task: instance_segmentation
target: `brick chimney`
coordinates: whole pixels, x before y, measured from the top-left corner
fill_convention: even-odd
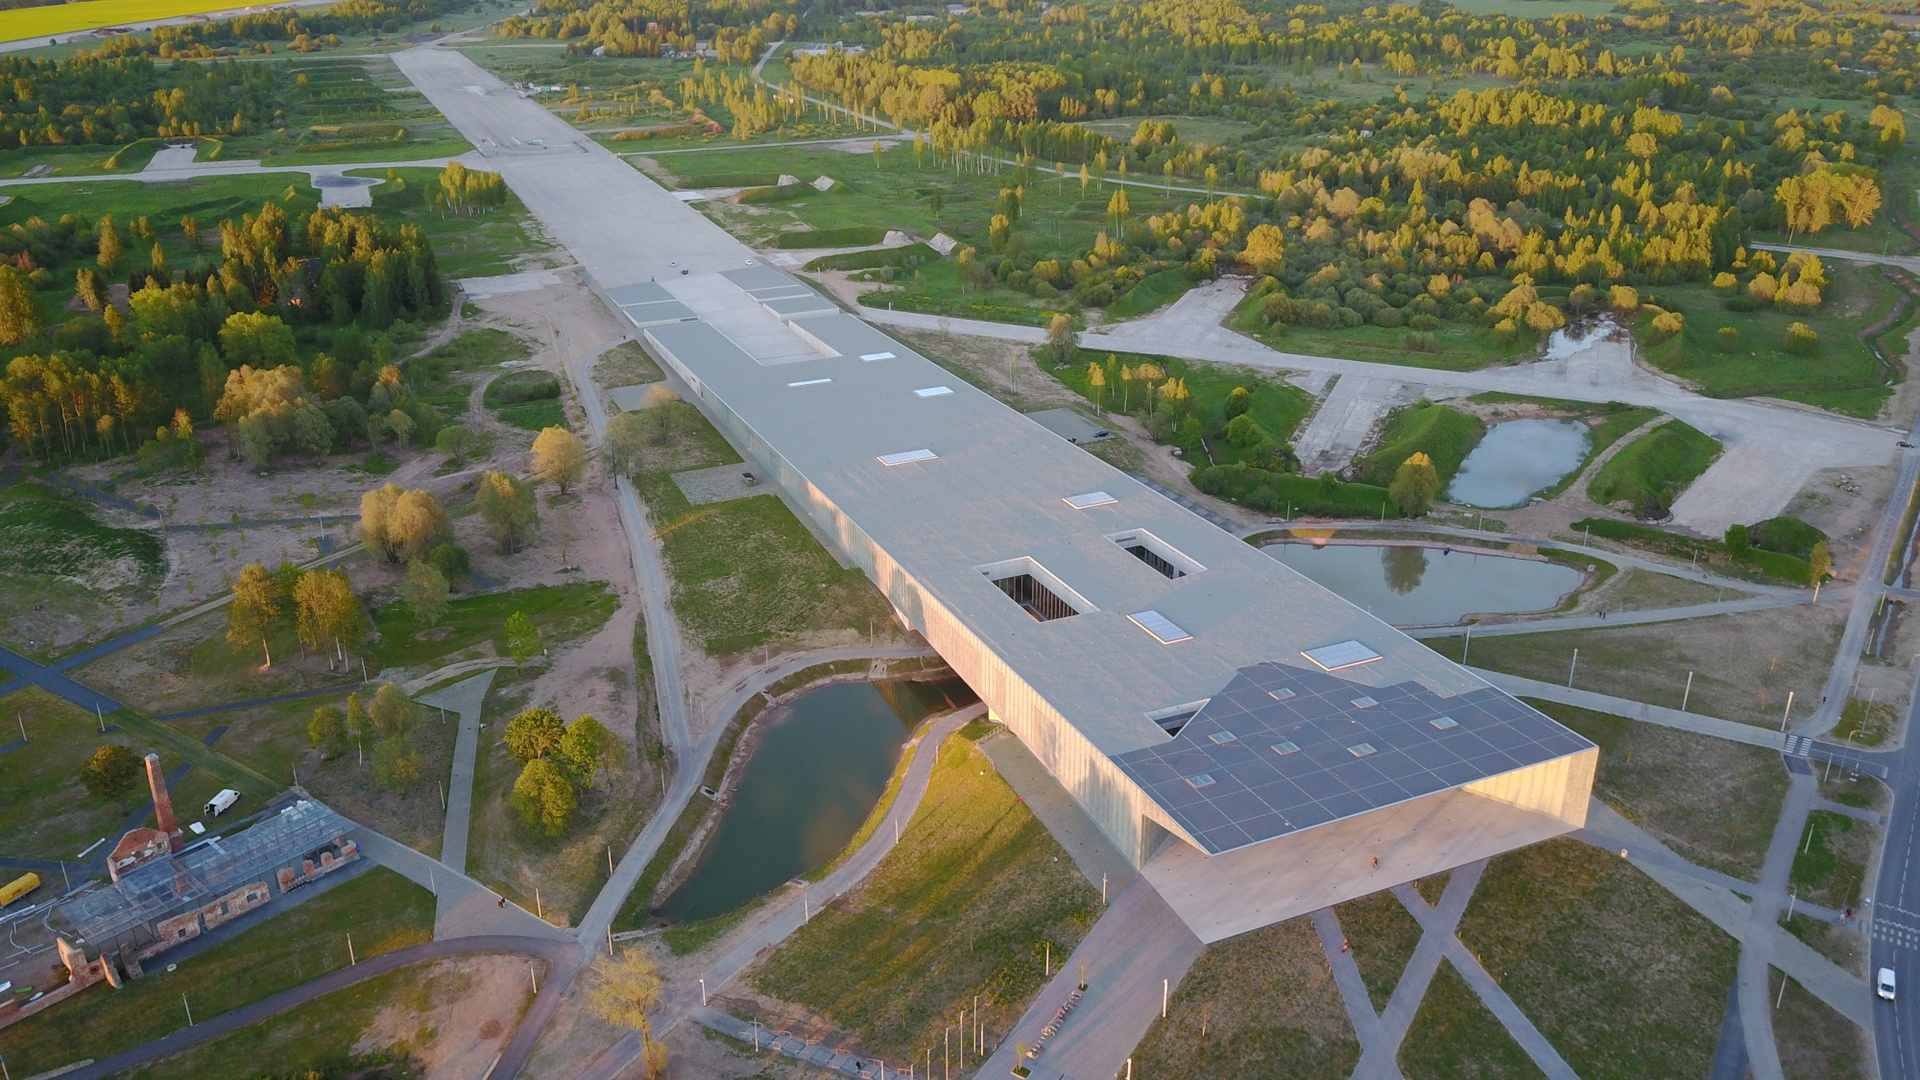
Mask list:
[[[158,831],[167,835],[170,850],[177,852],[184,846],[183,835],[174,813],[164,774],[161,768],[160,759],[157,753],[150,753],[144,757],[154,804]]]

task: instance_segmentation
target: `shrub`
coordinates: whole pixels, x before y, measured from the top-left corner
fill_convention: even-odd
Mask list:
[[[912,266],[937,260],[940,255],[925,243],[916,243],[896,248],[884,248],[822,256],[809,261],[802,268],[808,271],[869,269],[888,265],[901,266]]]
[[[1716,332],[1716,344],[1720,351],[1730,353],[1737,351],[1740,343],[1740,335],[1736,328],[1729,326],[1719,328]]]
[[[1243,414],[1232,417],[1226,427],[1226,435],[1229,443],[1238,449],[1249,449],[1259,444],[1263,440],[1263,435],[1250,416]]]
[[[1794,322],[1789,327],[1786,335],[1785,348],[1790,352],[1804,356],[1810,356],[1819,352],[1819,340],[1817,332],[1802,322]]]
[[[1439,351],[1439,344],[1437,336],[1430,332],[1419,332],[1405,335],[1402,340],[1402,347],[1412,352],[1427,353],[1435,353]],[[1419,320],[1430,318],[1425,316],[1418,316],[1414,321],[1415,328],[1419,329]]]
[[[497,408],[502,406],[538,400],[557,399],[561,393],[557,379],[549,373],[540,371],[517,371],[497,378],[488,386],[483,396],[485,402],[488,406]]]
[[[1432,314],[1422,313],[1412,316],[1408,321],[1408,326],[1415,331],[1429,332],[1437,330],[1441,324],[1439,318]]]
[[[1385,328],[1399,328],[1405,324],[1405,320],[1401,311],[1390,306],[1380,308],[1374,312],[1371,320],[1375,325]]]
[[[1767,519],[1746,527],[1746,534],[1753,547],[1795,556],[1804,559],[1809,559],[1816,545],[1828,539],[1823,531],[1803,520],[1792,516],[1783,515]]]
[[[1340,481],[1329,473],[1315,480],[1294,474],[1274,472],[1242,464],[1201,467],[1193,472],[1191,480],[1200,491],[1265,512],[1291,512],[1297,516],[1334,517],[1373,517],[1383,512],[1397,517],[1385,487]]]
[[[436,546],[429,552],[428,561],[449,581],[455,581],[468,575],[471,571],[469,554],[461,545],[445,543]]]
[[[1728,297],[1724,300],[1722,305],[1726,310],[1737,313],[1749,313],[1757,310],[1759,306],[1757,302],[1748,296],[1736,294]]]

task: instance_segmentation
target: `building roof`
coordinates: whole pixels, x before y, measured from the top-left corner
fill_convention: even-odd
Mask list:
[[[1444,698],[1414,681],[1374,687],[1304,664],[1271,662],[1244,667],[1165,743],[1117,756],[1114,761],[1181,824],[1212,855],[1543,762],[1585,749],[1588,741],[1491,686]]]
[[[1212,697],[1250,666],[1276,660],[1303,664],[1302,652],[1355,641],[1379,658],[1341,671],[1343,681],[1393,694],[1505,702],[1497,712],[1535,717],[1543,729],[1565,730],[1321,586],[1003,405],[870,325],[847,314],[778,316],[761,299],[790,290],[793,281],[769,266],[663,281],[663,288],[701,320],[653,326],[645,331],[765,444],[967,627],[1101,752],[1114,759],[1167,746],[1170,736],[1153,717]],[[1042,622],[993,583],[1016,561],[1078,613]],[[1171,577],[1131,548],[1143,547],[1178,573]],[[1177,820],[1185,801],[1167,796],[1160,804]],[[924,397],[917,390],[944,385],[954,392]],[[1590,745],[1568,732],[1571,751]]]

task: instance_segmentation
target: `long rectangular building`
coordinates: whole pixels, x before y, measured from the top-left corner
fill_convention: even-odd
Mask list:
[[[1588,741],[1421,646],[1393,628],[1015,412],[772,267],[756,265],[606,290],[656,355],[847,557],[869,574],[910,629],[920,632],[1050,771],[1123,855],[1146,872],[1203,940],[1214,940],[1583,825],[1597,751]]]

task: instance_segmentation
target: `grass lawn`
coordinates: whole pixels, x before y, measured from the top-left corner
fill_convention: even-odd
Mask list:
[[[1450,963],[1443,963],[1434,977],[1401,1046],[1398,1061],[1406,1080],[1529,1080],[1545,1076]]]
[[[1790,885],[1801,898],[1835,909],[1858,906],[1865,879],[1868,862],[1879,843],[1879,829],[1833,811],[1815,810],[1811,813],[1790,873]]]
[[[862,885],[815,916],[748,976],[754,989],[817,1011],[866,1051],[898,1060],[940,1043],[942,1028],[978,994],[991,1004],[985,1020],[988,1032],[1005,1032],[1044,983],[1042,942],[1051,942],[1055,962],[1063,961],[1097,917],[1098,895],[971,740],[957,735],[939,748],[928,792],[896,846]]]
[[[1583,1080],[1618,1080],[1705,1075],[1711,1063],[1737,960],[1737,944],[1621,858],[1570,839],[1557,839],[1497,857],[1489,865],[1460,926],[1459,936]]]
[[[652,760],[636,755],[631,732],[617,730],[625,724],[625,717],[600,718],[622,738],[611,745],[611,761],[587,788],[580,790],[571,826],[557,838],[523,825],[509,798],[520,768],[501,740],[507,721],[530,702],[525,691],[531,689],[532,672],[516,681],[509,670],[500,672],[488,697],[475,772],[467,872],[534,911],[537,902],[549,919],[568,926],[582,917],[608,878],[608,849],[620,857],[661,791],[660,771]],[[611,668],[600,677],[625,677],[626,673]]]
[[[1772,1020],[1783,1073],[1790,1080],[1863,1080],[1876,1075],[1869,1035],[1777,969],[1769,968],[1769,993],[1779,1003]]]
[[[525,359],[531,352],[526,340],[499,329],[483,328],[465,332],[428,353],[408,362],[407,373],[419,398],[435,406],[449,423],[458,423],[468,410],[472,381],[459,377],[468,373],[488,371],[504,363]]]
[[[82,683],[153,714],[220,705],[255,698],[344,684],[360,674],[357,662],[352,675],[329,670],[324,654],[303,654],[292,626],[276,627],[267,637],[274,664],[264,667],[265,654],[257,641],[238,648],[226,639],[227,608],[219,608],[168,629],[154,637],[95,660],[72,673]]]
[[[427,668],[440,666],[470,656],[507,656],[503,625],[515,613],[525,614],[538,630],[542,644],[548,646],[588,635],[605,623],[617,606],[617,595],[603,582],[581,582],[554,586],[547,585],[468,596],[451,601],[443,618],[432,628],[421,628],[407,604],[395,601],[375,610],[372,617],[380,636],[372,651],[383,667]]]
[[[1833,738],[1868,747],[1879,747],[1899,722],[1898,711],[1890,704],[1855,697],[1849,699],[1843,709],[1842,717],[1832,734]]]
[[[1486,325],[1470,322],[1443,322],[1438,329],[1423,334],[1402,328],[1386,328],[1367,324],[1353,328],[1319,329],[1302,325],[1267,325],[1257,316],[1261,299],[1250,298],[1227,320],[1230,326],[1247,331],[1275,349],[1286,352],[1455,371],[1466,371],[1533,358],[1539,351],[1538,343],[1524,340],[1508,345],[1501,345]]]
[[[1341,1080],[1350,1075],[1361,1053],[1311,920],[1300,917],[1209,945],[1173,994],[1167,1019],[1155,1021],[1134,1052],[1134,1064],[1141,1077],[1263,1077],[1278,1080]]]
[[[1155,273],[1140,281],[1122,297],[1105,310],[1109,318],[1126,318],[1147,314],[1175,300],[1193,287],[1194,281],[1182,270],[1174,269]]]
[[[135,790],[120,800],[96,800],[80,783],[80,768],[101,744],[116,743],[143,755],[149,748],[145,740],[130,732],[98,734],[96,717],[37,687],[25,687],[0,700],[0,739],[10,742],[17,738],[24,722],[29,740],[25,746],[0,755],[0,835],[0,854],[39,859],[70,859],[101,838],[116,839],[121,822],[147,799],[144,775]],[[175,793],[175,803],[184,813],[204,804],[222,785],[218,777],[196,768]],[[170,770],[180,762],[173,755],[163,752],[163,765]],[[44,900],[60,888],[59,876],[54,874]]]
[[[1528,699],[1529,704],[1595,742],[1602,749],[1593,794],[1691,862],[1750,881],[1758,877],[1789,782],[1776,752],[1555,703]]]
[[[1120,378],[1119,369],[1154,364],[1168,377],[1182,379],[1188,391],[1190,413],[1200,420],[1207,445],[1199,438],[1179,442],[1189,461],[1206,462],[1209,449],[1215,464],[1235,464],[1258,456],[1263,446],[1286,446],[1315,404],[1312,396],[1270,372],[1155,355],[1082,351],[1076,361],[1057,368],[1037,349],[1036,365],[1098,407],[1131,413],[1144,420],[1147,415],[1142,405],[1145,382]],[[1243,386],[1252,393],[1248,414],[1265,441],[1247,448],[1236,448],[1221,435],[1229,419],[1225,415],[1229,394]],[[1097,393],[1091,385],[1090,364],[1101,364],[1106,386]]]
[[[1335,910],[1375,1010],[1384,1010],[1421,937],[1420,925],[1391,892],[1385,890],[1336,906]]]
[[[1792,395],[1820,405],[1823,392],[1876,390],[1883,401],[1889,373],[1854,333],[1878,321],[1900,302],[1901,291],[1875,268],[1832,260],[1824,263],[1830,282],[1824,303],[1812,314],[1798,314],[1774,305],[1752,312],[1735,312],[1726,309],[1724,297],[1703,282],[1662,287],[1643,299],[1686,315],[1683,332],[1640,353],[1653,366],[1699,385],[1710,396]],[[1803,357],[1784,349],[1788,326],[1796,321],[1805,323],[1820,336],[1817,354]],[[1732,352],[1722,351],[1716,336],[1721,327],[1733,327],[1740,337]]]
[[[1674,708],[1681,706],[1690,670],[1694,676],[1688,707],[1691,711],[1778,730],[1789,691],[1796,693],[1796,710],[1811,708],[1825,680],[1842,627],[1843,614],[1811,605],[1632,627],[1475,637],[1468,654],[1472,665],[1564,685],[1575,647],[1580,651],[1574,686]],[[1458,661],[1462,641],[1433,641],[1430,646]]]
[[[713,427],[689,406],[679,405],[681,423],[672,442],[645,446],[643,463],[633,478],[663,550],[673,584],[672,604],[684,631],[710,655],[734,654],[812,630],[867,630],[891,625],[891,608],[860,570],[841,568],[779,497],[771,494],[697,506],[690,504],[672,478],[673,472],[740,462],[740,458]]]
[[[1587,495],[1602,506],[1622,501],[1637,504],[1646,499],[1659,499],[1669,504],[1718,458],[1723,446],[1715,439],[1678,420],[1670,420],[1628,444],[1603,465],[1588,484]]]
[[[1602,596],[1596,597],[1608,611],[1635,611],[1685,606],[1714,602],[1725,594],[1723,590],[1708,584],[1630,566],[1614,578]]]
[[[102,1058],[167,1034],[185,1024],[180,998],[185,994],[198,1019],[208,1019],[349,965],[346,934],[354,934],[353,949],[360,959],[430,940],[434,909],[432,893],[383,868],[374,867],[225,942],[180,962],[178,972],[165,972],[165,953],[146,976],[117,991],[101,984],[27,1022],[0,1031],[0,1053],[25,1076],[54,1069],[83,1057]]]

